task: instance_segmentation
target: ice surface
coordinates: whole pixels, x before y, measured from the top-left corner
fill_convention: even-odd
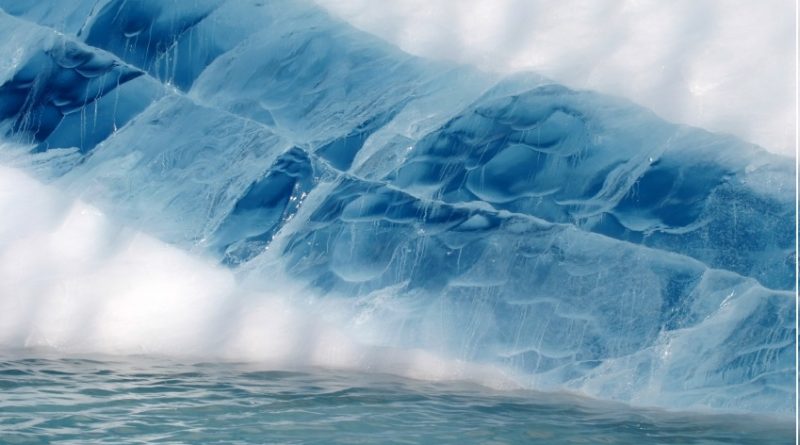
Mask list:
[[[0,162],[25,170],[108,213],[123,224],[228,267],[243,287],[266,290],[290,281],[294,293],[347,335],[367,345],[426,351],[439,357],[503,368],[518,382],[537,389],[574,390],[599,397],[673,408],[710,408],[787,413],[794,409],[794,170],[790,160],[736,139],[666,122],[647,110],[623,100],[586,91],[574,91],[532,74],[498,78],[466,68],[412,57],[299,1],[79,1],[69,10],[54,2],[0,0],[3,63],[0,67]],[[241,333],[248,350],[273,347],[254,322]],[[192,289],[176,288],[178,300]]]

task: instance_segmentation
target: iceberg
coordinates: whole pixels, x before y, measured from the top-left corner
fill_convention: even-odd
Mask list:
[[[534,389],[575,391],[595,397],[669,408],[702,408],[787,414],[794,412],[795,340],[795,172],[792,160],[735,138],[668,122],[646,109],[619,98],[569,89],[534,73],[499,76],[458,65],[414,57],[333,18],[313,4],[287,1],[206,0],[190,2],[143,0],[77,0],[68,7],[54,0],[0,0],[0,55],[0,163],[20,169],[102,210],[120,223],[228,268],[240,284],[258,290],[288,281],[323,312],[327,301],[349,302],[330,317],[352,336],[372,346],[424,351],[463,362],[491,365],[506,370],[518,383]]]

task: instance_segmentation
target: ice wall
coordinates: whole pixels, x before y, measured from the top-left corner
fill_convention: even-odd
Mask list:
[[[20,168],[100,209],[131,228],[227,267],[239,286],[260,291],[291,282],[291,294],[319,312],[321,319],[364,346],[422,351],[445,359],[502,369],[525,387],[574,390],[598,397],[673,408],[706,408],[791,413],[794,406],[794,170],[792,161],[736,139],[666,122],[647,110],[623,100],[587,91],[574,91],[532,74],[500,78],[464,67],[412,57],[331,17],[309,4],[284,1],[84,1],[67,10],[55,2],[0,1],[1,52],[7,61],[0,68],[0,162]],[[253,323],[246,329],[249,349],[269,348],[270,331]],[[191,291],[177,289],[178,301]],[[226,299],[245,298],[231,291]]]

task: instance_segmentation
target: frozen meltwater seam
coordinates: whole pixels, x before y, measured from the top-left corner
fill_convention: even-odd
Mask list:
[[[26,19],[89,36],[97,46],[109,45],[117,56],[77,43],[81,53],[111,57],[100,80],[132,67],[119,59],[133,61],[150,74],[137,76],[160,93],[90,150],[57,149],[51,144],[33,152],[3,145],[3,157],[99,207],[131,227],[228,265],[253,289],[271,289],[284,279],[301,305],[310,294],[328,325],[362,343],[427,353],[511,370],[528,387],[559,389],[572,388],[600,397],[675,408],[700,407],[791,413],[792,297],[784,289],[791,288],[793,248],[791,223],[794,189],[790,164],[741,141],[667,123],[627,102],[587,92],[575,92],[533,76],[515,76],[499,81],[470,70],[413,58],[356,31],[303,4],[232,1],[148,7],[152,2],[108,2],[80,8],[93,12],[79,27],[57,7],[40,18],[19,5],[15,11]],[[259,356],[262,342],[289,354],[308,345],[257,328],[267,322],[295,331],[315,331],[318,320],[268,317],[285,306],[237,291],[230,300],[248,301],[236,315],[212,305],[213,317],[191,323],[241,330],[245,343],[223,348]],[[35,42],[43,29],[2,15],[13,38],[0,49],[12,62],[2,67],[2,85],[30,87],[26,97],[48,109],[64,75],[42,75],[30,85],[10,80],[43,50]],[[68,47],[74,38],[55,34],[56,47]],[[82,114],[99,102],[86,100]],[[406,365],[384,361],[384,369]]]

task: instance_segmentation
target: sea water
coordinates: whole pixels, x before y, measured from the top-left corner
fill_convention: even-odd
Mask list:
[[[386,375],[347,373],[310,369],[298,371],[263,370],[258,365],[239,363],[189,363],[154,357],[35,358],[30,356],[8,355],[0,360],[0,444],[207,444],[392,443],[677,444],[788,444],[794,442],[794,427],[789,419],[777,420],[747,416],[658,411],[586,399],[572,395],[522,391],[502,392],[466,383],[417,381]]]

